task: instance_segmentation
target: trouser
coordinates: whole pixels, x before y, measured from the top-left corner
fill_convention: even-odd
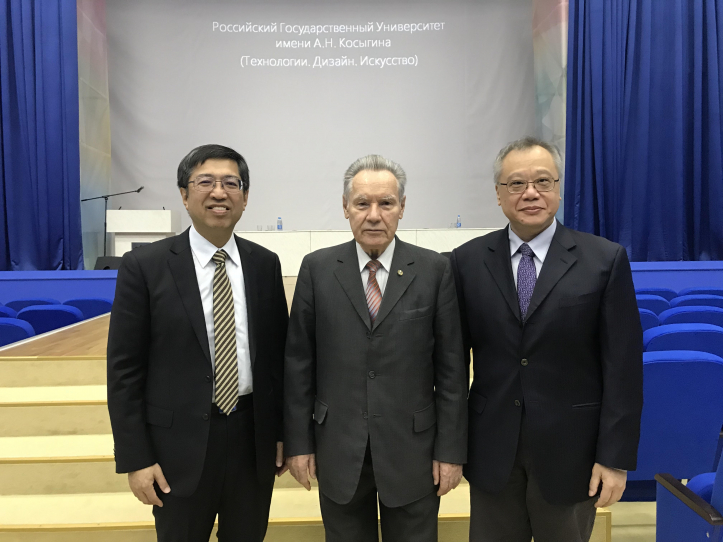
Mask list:
[[[190,497],[175,497],[172,492],[164,495],[157,487],[156,491],[163,503],[163,507],[153,506],[158,542],[208,542],[217,514],[219,523],[218,538],[221,542],[262,542],[267,527],[271,488],[262,488],[257,476],[252,395],[240,396],[236,411],[228,415],[220,413],[215,405],[211,414],[208,444],[202,474],[197,489]]]
[[[357,490],[348,504],[338,504],[325,495],[320,490],[320,502],[326,537],[326,542],[378,542],[377,504],[378,498],[370,447],[368,442]],[[388,507],[379,499],[378,505],[382,538],[383,542],[436,542],[438,529],[437,524],[440,498],[436,494],[436,489],[427,495],[407,505],[399,507]]]
[[[492,494],[470,485],[471,516],[470,521],[470,542],[529,542],[534,535],[535,542],[588,542],[592,533],[596,512],[594,504],[599,497],[595,497],[570,505],[556,505],[548,503],[541,493],[531,462],[525,427],[526,416],[523,414],[518,447],[514,464],[509,480],[502,492]]]

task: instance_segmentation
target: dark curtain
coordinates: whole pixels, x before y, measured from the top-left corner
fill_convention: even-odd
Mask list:
[[[573,228],[606,237],[625,246],[632,261],[693,260],[723,260],[723,184],[721,122],[723,79],[723,4],[715,0],[570,0],[569,11],[565,213],[565,223]]]
[[[4,0],[0,8],[0,185],[0,270],[42,270],[83,269],[79,193],[79,117],[76,0]]]

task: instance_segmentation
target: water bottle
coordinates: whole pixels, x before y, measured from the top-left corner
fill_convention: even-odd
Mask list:
[[[277,231],[282,231],[283,228],[282,221],[281,217],[278,217],[277,220],[277,227],[276,225]]]
[[[461,218],[459,214],[457,215],[456,228],[461,228]]]

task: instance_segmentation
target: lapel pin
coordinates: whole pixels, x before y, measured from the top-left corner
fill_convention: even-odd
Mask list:
[[[403,271],[402,270],[398,270],[398,272],[397,272],[399,276],[402,276],[403,275]]]

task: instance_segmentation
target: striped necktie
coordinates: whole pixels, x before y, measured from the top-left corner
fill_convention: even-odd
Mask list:
[[[365,266],[369,271],[369,275],[366,290],[366,298],[371,321],[373,325],[378,313],[382,299],[382,294],[376,278],[376,274],[382,264],[377,260],[370,260]]]
[[[236,330],[233,294],[228,276],[226,272],[225,262],[228,255],[224,250],[219,250],[214,255],[212,259],[216,266],[213,283],[213,312],[214,334],[215,370],[215,403],[220,410],[227,414],[231,412],[238,402],[238,395],[239,383],[237,357]]]

